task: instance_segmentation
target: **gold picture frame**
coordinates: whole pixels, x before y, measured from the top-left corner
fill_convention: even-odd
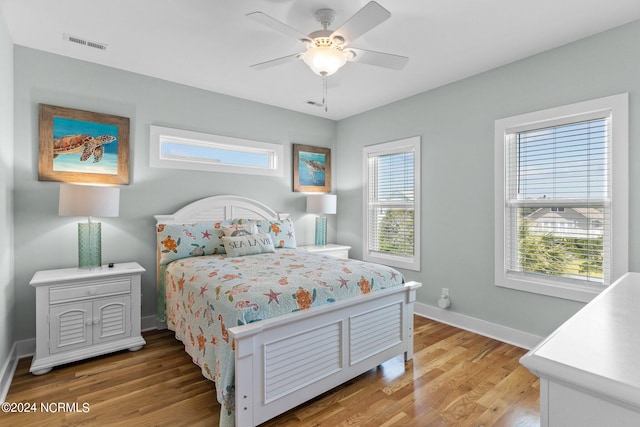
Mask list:
[[[331,151],[329,148],[319,147],[297,144],[293,144],[293,188],[294,192],[331,192]]]
[[[114,184],[118,185],[129,184],[129,118],[118,116],[43,104],[39,104],[39,141],[38,180],[43,181],[54,181],[75,183]]]

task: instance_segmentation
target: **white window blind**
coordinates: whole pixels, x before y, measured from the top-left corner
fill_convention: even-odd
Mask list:
[[[419,269],[419,258],[417,241],[418,236],[416,224],[417,212],[417,168],[419,152],[419,137],[380,145],[365,148],[366,174],[366,219],[365,238],[367,242],[367,251],[365,258],[380,262],[381,257],[387,264],[415,269]]]
[[[628,94],[620,94],[495,120],[495,279],[498,286],[578,301],[587,302],[628,271],[628,181]]]
[[[606,116],[582,121],[511,133],[507,135],[506,182],[507,201],[506,258],[507,269],[511,271],[563,278],[601,284],[610,284],[610,271],[609,264],[611,236],[609,176],[610,166],[610,117]]]

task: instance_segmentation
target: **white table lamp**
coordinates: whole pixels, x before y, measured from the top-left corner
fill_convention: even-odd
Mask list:
[[[89,220],[85,223],[78,223],[78,252],[79,268],[84,269],[96,268],[101,266],[101,222],[92,222],[91,217],[117,217],[119,213],[119,187],[96,186],[86,185],[60,184],[59,216],[86,216]]]
[[[315,194],[313,195],[308,195],[306,202],[306,211],[309,213],[315,213],[320,215],[316,218],[315,239],[315,246],[326,246],[327,222],[327,218],[323,215],[328,214],[335,214],[337,206],[337,196],[332,194]]]

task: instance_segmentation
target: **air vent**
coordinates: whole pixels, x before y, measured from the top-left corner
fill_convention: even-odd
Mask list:
[[[81,45],[101,50],[106,50],[108,45],[103,43],[92,41],[87,40],[81,37],[71,35],[64,33],[63,36],[64,40]]]

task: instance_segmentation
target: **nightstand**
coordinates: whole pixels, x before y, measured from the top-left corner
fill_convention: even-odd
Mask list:
[[[307,246],[299,246],[298,249],[311,253],[317,253],[325,255],[333,256],[339,258],[348,258],[349,254],[350,246],[334,244],[326,244],[328,245],[320,246],[311,245]]]
[[[142,338],[140,329],[141,317],[141,274],[146,270],[136,262],[129,262],[87,270],[74,268],[40,271],[33,276],[30,284],[36,288],[36,351],[29,371],[35,375],[40,375],[48,372],[55,366],[124,349],[139,350],[147,342]]]

